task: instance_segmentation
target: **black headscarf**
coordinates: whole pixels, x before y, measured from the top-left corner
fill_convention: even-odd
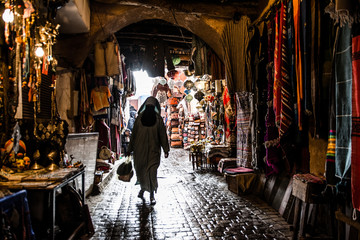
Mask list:
[[[158,100],[154,97],[151,96],[146,99],[146,100],[142,105],[139,110],[139,116],[141,113],[141,119],[142,125],[147,126],[149,127],[154,125],[156,122],[157,114],[159,114],[161,109]]]

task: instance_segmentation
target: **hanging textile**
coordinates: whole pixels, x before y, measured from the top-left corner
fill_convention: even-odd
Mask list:
[[[281,138],[287,134],[293,119],[293,102],[291,98],[292,96],[292,91],[290,79],[289,74],[289,57],[287,45],[287,40],[288,36],[287,29],[287,1],[283,1],[281,5],[281,16],[280,21],[282,42],[281,43],[281,112],[279,137]]]
[[[297,97],[297,82],[295,64],[295,34],[294,30],[293,1],[288,1],[287,12],[287,20],[286,24],[287,32],[287,42],[288,58],[289,70],[288,68],[289,74],[289,79],[291,91],[291,100],[294,108],[293,111],[294,122],[298,124]]]
[[[278,130],[275,124],[275,114],[273,108],[273,87],[274,83],[273,72],[274,56],[273,58],[275,43],[275,34],[274,30],[275,24],[274,19],[268,23],[267,27],[268,37],[268,53],[267,78],[268,82],[267,87],[267,101],[268,105],[265,122],[266,132],[264,137],[266,153],[266,174],[269,175],[279,172],[279,160],[278,151],[277,147],[279,143],[278,134]]]
[[[302,72],[301,48],[300,43],[300,0],[293,0],[293,9],[294,29],[295,51],[295,65],[297,89],[297,110],[298,126],[299,130],[302,130],[302,106],[301,102],[303,98]]]
[[[352,85],[352,132],[351,142],[352,144],[351,161],[351,175],[352,199],[353,207],[360,211],[360,43],[359,26],[356,26],[356,29],[353,25],[354,32],[354,36],[352,39],[352,76],[353,80]]]
[[[321,49],[320,44],[321,36],[322,38],[321,31],[321,18],[320,1],[316,0],[311,0],[311,47],[310,51],[311,59],[311,98],[312,108],[313,126],[311,126],[313,136],[319,137],[320,133],[320,107],[319,105],[321,100],[320,83],[321,80],[320,75],[320,58],[321,54],[320,49]]]
[[[304,102],[303,106],[304,106],[303,110],[306,115],[309,116],[312,114],[311,97],[311,57],[310,52],[311,48],[311,32],[310,34],[311,26],[311,17],[310,0],[300,0],[300,26],[301,48],[302,74],[303,96]]]
[[[168,98],[168,93],[172,94],[171,93],[171,90],[168,84],[167,83],[163,85],[164,84],[158,83],[156,86],[155,84],[152,90],[151,95],[156,98],[159,102],[161,104],[166,102]]]
[[[111,140],[111,150],[117,154],[117,156],[120,156],[121,152],[121,141],[119,131],[119,127],[111,124],[110,126]]]
[[[195,64],[195,76],[198,76],[211,73],[209,71],[207,57],[207,47],[206,43],[195,35],[193,35],[192,40],[192,48],[194,51],[192,58]]]
[[[334,52],[332,52],[331,65],[331,69],[327,72],[331,73],[329,81],[329,112],[328,114],[329,118],[329,122],[328,143],[326,157],[325,173],[327,184],[331,185],[335,185],[337,183],[337,179],[335,176],[335,165],[336,131],[336,117],[335,102],[336,104],[335,97],[335,77],[334,73],[335,65],[334,56]],[[329,12],[329,9],[324,10],[332,15],[332,12]],[[333,48],[330,43],[328,44]],[[335,9],[331,10],[335,12]],[[335,39],[337,38],[335,35]]]
[[[111,140],[110,127],[106,124],[104,120],[96,120],[95,127],[96,131],[99,132],[98,145],[98,153],[102,147],[105,146],[111,149]]]
[[[224,48],[224,57],[225,71],[228,89],[230,93],[239,92],[244,91],[251,92],[252,80],[251,74],[250,57],[250,52],[248,49],[248,45],[252,35],[248,30],[250,23],[250,19],[246,16],[242,16],[239,22],[230,21],[225,27],[221,38],[222,44]]]
[[[254,47],[256,48],[254,60],[254,72],[255,70],[254,78],[255,82],[254,109],[254,134],[252,135],[253,141],[253,165],[254,169],[264,169],[265,167],[263,160],[265,156],[265,148],[263,144],[265,132],[265,117],[267,109],[267,73],[266,68],[267,60],[266,56],[267,52],[267,29],[266,24],[263,22],[258,26],[259,32],[258,42],[254,42]]]
[[[87,84],[87,80],[84,69],[82,69],[80,73],[80,95],[81,97],[79,106],[80,120],[80,132],[91,132],[91,131],[93,127],[94,121],[93,117],[91,113],[90,104],[88,94]]]
[[[94,46],[94,76],[97,77],[101,77],[106,76],[106,70],[105,55],[105,51],[102,43],[96,43]]]
[[[106,66],[107,76],[111,76],[118,75],[120,74],[120,70],[119,66],[120,64],[119,60],[120,50],[118,45],[112,41],[107,41],[106,44],[105,52],[105,56]]]
[[[274,85],[273,92],[274,96],[273,100],[273,104],[275,115],[275,120],[276,124],[279,128],[279,137],[282,138],[287,132],[290,126],[292,121],[293,109],[291,98],[291,86],[289,81],[288,64],[287,39],[287,13],[285,9],[286,1],[281,3],[281,9],[276,13],[275,22],[275,41],[274,64]]]
[[[335,46],[335,54],[334,59],[335,63],[334,70],[336,87],[335,88],[336,110],[336,145],[335,158],[336,174],[340,179],[349,178],[351,159],[351,111],[352,107],[351,103],[352,89],[352,76],[351,53],[351,31],[350,26],[346,25],[338,28]]]
[[[273,105],[275,116],[275,122],[278,127],[280,125],[281,93],[281,53],[282,33],[281,28],[280,19],[282,15],[282,11],[277,11],[275,17],[275,41],[274,62],[274,76],[273,97]]]
[[[119,58],[120,52],[118,45],[113,42],[114,41],[107,41],[109,42],[101,43],[96,43],[94,47],[94,61],[95,59],[94,68],[95,69],[94,76],[97,77],[112,76],[120,74],[120,65]]]
[[[147,43],[146,50],[144,60],[143,67],[147,72],[149,77],[157,77],[159,76],[164,77],[165,75],[165,59],[166,61],[166,65],[168,70],[174,70],[175,68],[173,64],[169,49],[167,44],[163,39],[159,38],[152,38],[148,40],[148,45]]]
[[[236,119],[237,127],[237,157],[238,165],[240,162],[240,167],[252,168],[252,149],[251,132],[252,110],[251,106],[253,99],[253,94],[246,92],[236,92],[236,103],[237,109],[236,113],[237,115]]]
[[[225,72],[224,65],[218,56],[209,49],[208,52],[208,60],[210,69],[210,74],[212,75],[212,79],[225,79]]]
[[[93,109],[96,111],[101,110],[99,109],[107,108],[110,106],[109,99],[111,97],[111,93],[108,86],[98,86],[93,89],[92,89],[90,97],[90,102],[93,106]]]
[[[236,145],[236,137],[235,122],[236,112],[233,102],[232,104],[231,96],[229,92],[227,87],[225,87],[223,94],[224,113],[225,125],[225,137],[226,143],[232,146]]]

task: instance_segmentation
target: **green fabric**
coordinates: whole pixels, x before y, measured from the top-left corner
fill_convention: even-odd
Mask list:
[[[169,152],[170,149],[166,132],[166,129],[163,120],[159,114],[157,114],[157,120],[154,126],[148,127],[142,125],[141,120],[142,114],[141,112],[137,118],[136,118],[131,138],[129,145],[129,152],[134,152],[134,166],[137,178],[137,181],[139,181],[142,190],[151,192],[153,191],[157,191],[158,184],[157,179],[157,170],[160,164],[161,148],[162,148],[164,152]]]

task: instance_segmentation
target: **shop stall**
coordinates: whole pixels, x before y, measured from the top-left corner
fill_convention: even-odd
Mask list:
[[[53,53],[53,48],[59,34],[60,25],[56,24],[54,20],[57,10],[65,5],[66,1],[5,1],[1,6],[3,14],[0,23],[1,34],[0,73],[0,103],[1,119],[0,130],[0,190],[12,191],[11,195],[1,199],[3,212],[7,210],[5,206],[22,204],[22,225],[26,230],[26,234],[16,236],[17,239],[39,239],[72,238],[91,233],[91,219],[86,210],[85,197],[85,167],[80,158],[72,161],[71,157],[67,155],[65,146],[69,131],[69,125],[67,121],[61,118],[57,107],[58,61]],[[14,229],[9,228],[9,238]],[[79,201],[73,205],[71,201]],[[78,184],[74,183],[79,178]],[[73,220],[69,218],[70,214]]]

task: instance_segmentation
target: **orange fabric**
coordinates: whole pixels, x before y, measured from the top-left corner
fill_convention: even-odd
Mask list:
[[[294,16],[295,48],[295,66],[297,82],[297,102],[298,120],[298,124],[299,130],[302,130],[302,122],[301,105],[301,101],[303,98],[302,74],[302,65],[300,41],[300,1],[302,0],[293,0],[293,12]]]
[[[95,112],[103,108],[105,108],[110,106],[109,101],[110,96],[111,98],[111,94],[109,88],[106,86],[95,87],[91,92],[90,103],[93,104]]]

